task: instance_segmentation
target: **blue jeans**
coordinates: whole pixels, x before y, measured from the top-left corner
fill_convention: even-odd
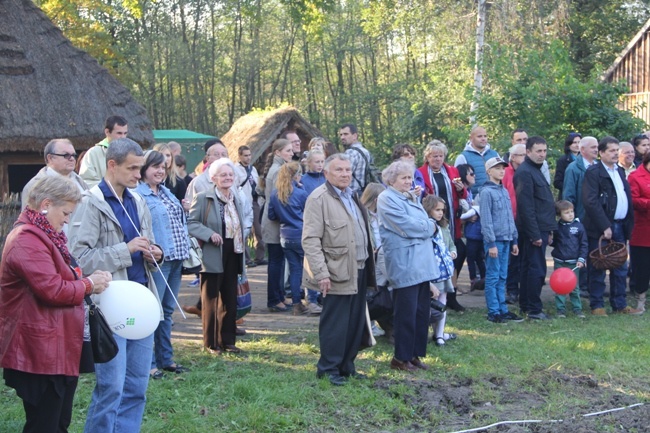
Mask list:
[[[301,302],[301,286],[303,270],[303,266],[304,252],[300,241],[296,241],[281,239],[281,244],[283,248],[284,255],[288,262],[289,268],[289,283],[291,291],[293,304],[297,304]]]
[[[506,286],[506,282],[508,274],[508,266],[510,251],[510,241],[496,241],[496,247],[498,251],[498,255],[495,259],[489,256],[489,249],[487,245],[484,247],[486,264],[485,286],[484,291],[488,313],[491,316],[508,313],[508,309],[505,300]]]
[[[542,246],[534,246],[529,238],[521,241],[521,266],[520,295],[519,300],[522,313],[534,314],[538,314],[542,312],[543,306],[541,299],[541,292],[547,270],[545,254],[549,232],[541,232]]]
[[[152,360],[151,368],[163,368],[174,364],[173,355],[173,349],[171,341],[172,315],[176,306],[174,298],[178,296],[182,275],[182,260],[173,260],[171,261],[165,261],[160,265],[161,271],[152,274],[162,306],[164,318],[160,323],[154,334],[154,349]],[[163,275],[167,282],[173,293],[173,297],[167,288],[163,279]]]
[[[615,312],[623,309],[627,306],[626,299],[626,289],[627,263],[622,264],[624,265],[609,271],[610,279],[610,305]],[[592,310],[598,308],[604,308],[605,277],[606,271],[597,269],[589,263],[587,270],[588,274],[590,306]],[[613,241],[625,243],[626,242],[623,231],[623,225],[620,223],[613,223],[611,227]],[[599,240],[596,238],[588,237],[589,251],[592,251],[598,247]]]
[[[95,364],[96,385],[93,391],[90,405],[88,410],[84,433],[96,433],[139,432],[146,403],[146,393],[149,379],[150,361],[153,343],[153,334],[140,340],[128,340],[113,334],[120,350],[115,358],[106,363]]]
[[[267,243],[268,262],[267,275],[267,307],[273,307],[284,301],[284,279],[283,275],[284,271],[284,253],[281,244]]]

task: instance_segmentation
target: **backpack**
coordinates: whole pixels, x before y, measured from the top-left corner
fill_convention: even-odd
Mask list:
[[[361,185],[360,192],[364,192],[363,191],[369,183],[381,183],[381,173],[379,169],[372,163],[368,159],[365,154],[361,149],[354,147],[349,147],[349,149],[353,149],[360,153],[365,162],[365,169],[363,182],[355,177],[353,172],[353,176],[357,182]]]

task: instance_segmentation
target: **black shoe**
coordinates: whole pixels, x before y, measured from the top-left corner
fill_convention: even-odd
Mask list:
[[[465,311],[465,307],[458,303],[455,292],[452,292],[447,294],[447,301],[446,306],[454,311],[459,312],[463,312]]]
[[[507,322],[508,321],[504,319],[502,315],[498,314],[493,314],[495,315],[489,315],[487,316],[487,320],[493,323],[498,324],[506,324]]]
[[[339,374],[335,373],[328,374],[320,372],[319,373],[318,371],[317,376],[320,380],[320,378],[327,377],[332,385],[337,386],[342,386],[346,384],[347,382],[347,378]]]
[[[364,380],[368,379],[368,376],[362,373],[356,371],[352,373],[351,373],[346,377],[348,377],[359,380]]]
[[[525,319],[511,312],[509,312],[502,315],[501,316],[504,320],[517,323],[523,322]]]
[[[256,267],[257,265],[257,263],[251,260],[246,262],[246,267],[251,268]]]
[[[518,303],[518,297],[516,294],[512,293],[506,295],[506,304],[511,305],[517,305]]]
[[[256,264],[259,266],[267,265],[268,264],[268,260],[264,259],[256,261]]]
[[[534,320],[549,320],[551,319],[549,316],[542,312],[538,313],[532,314],[529,313],[527,316],[529,319]]]
[[[183,365],[177,364],[174,366],[168,366],[163,368],[163,370],[179,374],[183,373],[188,372],[191,370]]]

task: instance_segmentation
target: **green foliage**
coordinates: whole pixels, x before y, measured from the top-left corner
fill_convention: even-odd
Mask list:
[[[500,151],[504,151],[510,132],[516,128],[525,128],[529,135],[539,135],[545,137],[557,156],[561,153],[564,139],[569,132],[575,131],[600,138],[608,134],[622,139],[632,136],[645,128],[644,123],[629,112],[620,110],[616,106],[625,89],[620,86],[608,84],[595,77],[584,81],[580,80],[566,48],[560,41],[554,41],[542,50],[514,51],[508,47],[496,46],[487,54],[485,66],[486,86],[480,100],[479,121],[487,125],[491,134],[502,138]]]

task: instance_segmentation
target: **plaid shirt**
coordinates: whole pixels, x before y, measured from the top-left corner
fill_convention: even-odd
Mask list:
[[[345,154],[349,156],[351,163],[353,178],[350,187],[353,191],[357,191],[366,186],[365,182],[366,162],[363,157],[358,151],[347,148]],[[369,151],[363,147],[361,143],[358,142],[351,145],[350,147],[354,147],[360,150],[364,153],[369,163],[373,163],[373,158]]]
[[[185,228],[184,215],[184,211],[182,207],[175,204],[166,194],[160,193],[158,196],[165,206],[168,212],[171,224],[172,232],[172,237],[174,244],[174,253],[164,258],[167,260],[183,260],[189,257],[189,251],[188,236]]]

